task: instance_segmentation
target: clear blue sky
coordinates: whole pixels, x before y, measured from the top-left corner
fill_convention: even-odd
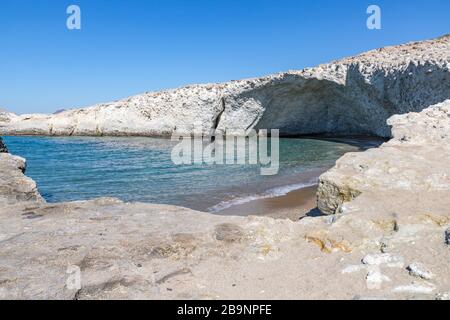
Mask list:
[[[175,87],[191,83],[218,82],[307,67],[382,46],[435,37],[450,32],[450,1],[446,0],[340,0],[318,0],[312,1],[290,0],[70,0],[1,0],[0,5],[0,107],[17,113],[52,112],[58,109],[85,106],[117,99],[143,92]],[[371,31],[366,28],[366,10],[369,4],[378,4],[382,10],[382,31]],[[66,27],[66,8],[71,4],[80,5],[82,12],[82,30],[70,32]]]

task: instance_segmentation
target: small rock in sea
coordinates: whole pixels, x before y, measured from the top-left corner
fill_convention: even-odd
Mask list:
[[[362,259],[362,263],[367,265],[374,266],[387,265],[388,267],[395,268],[403,268],[404,266],[404,260],[403,258],[398,256],[394,256],[388,253],[384,253],[382,254],[370,254],[366,256]]]
[[[410,275],[415,277],[420,278],[427,280],[430,280],[434,278],[434,274],[428,270],[425,266],[419,263],[412,263],[407,267],[407,271],[408,269]]]

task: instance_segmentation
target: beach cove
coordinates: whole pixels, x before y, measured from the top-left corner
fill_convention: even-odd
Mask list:
[[[0,133],[5,136],[7,152],[0,153],[0,257],[0,298],[11,299],[428,299],[446,300],[450,295],[450,218],[449,214],[450,168],[447,161],[450,157],[450,36],[444,36],[436,39],[383,48],[313,68],[222,84],[191,86],[169,91],[145,94],[84,109],[76,109],[53,115],[16,115],[5,111],[0,114]],[[294,193],[302,192],[306,203],[310,193],[317,193],[316,206],[321,213],[292,219],[274,219],[266,215],[213,214],[176,205],[144,203],[108,197],[71,201],[47,201],[35,181],[26,175],[26,160],[11,153],[21,142],[24,150],[40,139],[51,139],[49,150],[55,150],[55,135],[64,139],[89,136],[140,137],[169,136],[177,127],[201,118],[206,128],[225,129],[232,127],[263,129],[279,128],[282,136],[326,134],[334,137],[356,135],[375,136],[389,141],[361,152],[343,152],[318,179],[317,192],[304,187],[287,193],[284,199],[264,196],[267,189],[257,193],[264,205],[243,201],[227,208],[227,199],[213,202],[223,208],[261,211],[277,207],[279,201],[290,205]],[[77,289],[66,285],[68,266],[80,272],[81,284]],[[270,189],[292,185],[288,179],[297,180],[298,176],[288,170],[283,184]],[[75,167],[83,162],[75,161],[73,145],[67,155]],[[29,153],[32,157],[44,149],[39,148]],[[229,180],[240,175],[223,174]],[[25,135],[36,136],[24,143]],[[83,168],[77,175],[89,175]],[[50,191],[54,198],[58,196],[58,191]],[[293,153],[295,162],[301,154]],[[109,168],[106,161],[100,167]]]

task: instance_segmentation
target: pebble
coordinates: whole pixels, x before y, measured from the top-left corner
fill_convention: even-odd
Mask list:
[[[434,278],[434,274],[428,270],[425,266],[419,263],[412,263],[407,267],[407,271],[408,269],[410,275],[415,277],[420,278],[427,280],[430,280]]]

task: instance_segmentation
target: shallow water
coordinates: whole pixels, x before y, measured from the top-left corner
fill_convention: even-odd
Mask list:
[[[171,160],[171,151],[175,143],[167,139],[148,138],[60,137],[4,137],[10,153],[27,158],[27,175],[35,180],[43,197],[49,202],[56,202],[91,199],[99,197],[116,197],[126,201],[135,201],[177,205],[199,210],[216,212],[237,204],[241,204],[258,198],[278,196],[303,187],[316,184],[319,175],[334,165],[335,161],[345,153],[360,150],[373,145],[372,141],[352,139],[333,141],[310,139],[280,139],[280,167],[279,174],[274,176],[261,176],[259,165],[174,165]]]

